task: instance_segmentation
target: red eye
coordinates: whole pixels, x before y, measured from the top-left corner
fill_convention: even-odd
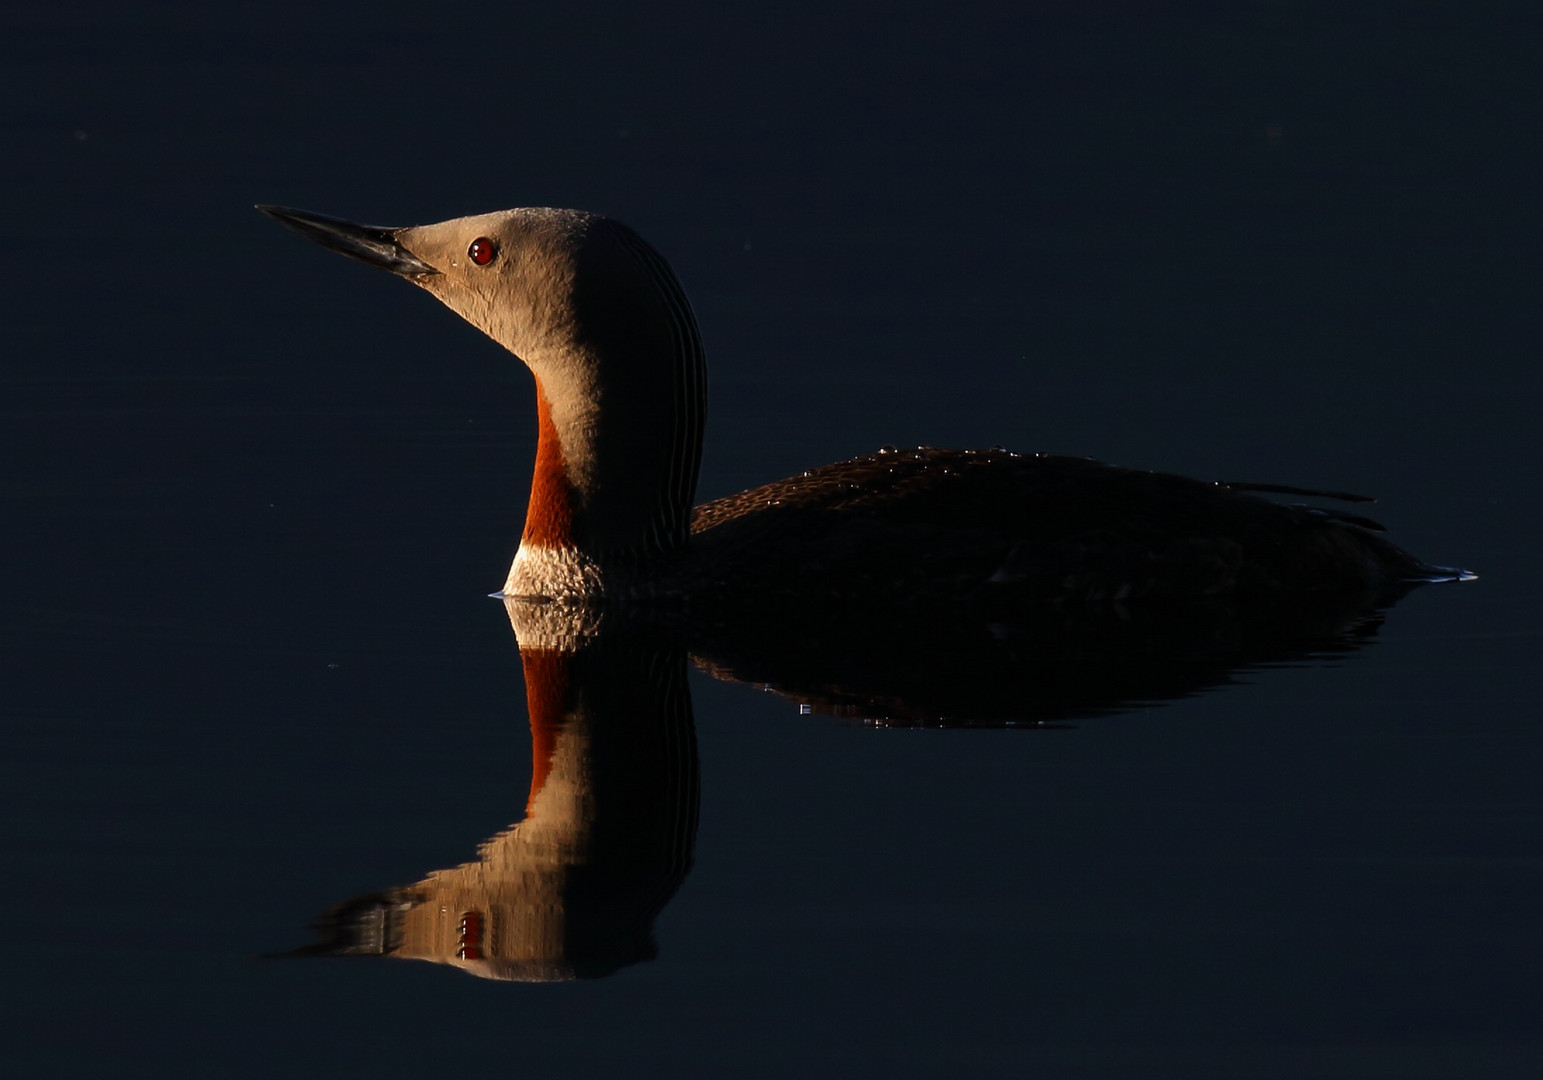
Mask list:
[[[468,255],[471,260],[478,265],[486,265],[492,261],[497,253],[497,247],[491,239],[484,237],[479,237],[472,242],[468,249]]]

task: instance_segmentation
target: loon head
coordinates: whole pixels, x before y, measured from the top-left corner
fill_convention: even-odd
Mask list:
[[[683,291],[665,259],[628,227],[598,214],[551,208],[514,209],[403,228],[369,226],[290,208],[259,206],[260,210],[331,250],[399,275],[419,285],[518,357],[535,376],[538,407],[537,463],[521,546],[503,592],[509,595],[598,595],[608,566],[663,555],[682,548],[687,540],[705,417],[705,364],[696,323]]]

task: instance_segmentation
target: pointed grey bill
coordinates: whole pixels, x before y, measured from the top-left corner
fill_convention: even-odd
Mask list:
[[[296,232],[335,252],[406,277],[415,278],[438,274],[438,270],[419,259],[400,244],[396,238],[401,229],[363,225],[328,216],[286,207],[258,204],[255,208]]]

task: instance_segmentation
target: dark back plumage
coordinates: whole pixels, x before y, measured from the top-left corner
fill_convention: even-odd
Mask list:
[[[1125,469],[1082,458],[922,447],[857,457],[697,507],[693,522],[695,558],[718,592],[785,594],[819,581],[818,595],[858,598],[880,595],[929,603],[940,599],[987,604],[1098,602],[1128,604],[1201,597],[1262,595],[1283,591],[1378,591],[1441,574],[1378,536],[1375,523],[1354,514],[1277,503],[1247,492],[1250,488],[1343,498],[1357,497],[1264,485],[1208,483],[1176,475]]]

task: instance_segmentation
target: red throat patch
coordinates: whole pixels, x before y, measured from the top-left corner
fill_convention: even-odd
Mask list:
[[[567,478],[561,442],[551,415],[550,404],[538,379],[536,386],[538,413],[538,443],[530,497],[522,540],[523,544],[541,547],[571,547],[573,543],[573,492]]]
[[[558,737],[564,725],[568,694],[570,656],[554,651],[529,649],[521,651],[532,740],[532,777],[526,810],[529,815],[550,771]]]

